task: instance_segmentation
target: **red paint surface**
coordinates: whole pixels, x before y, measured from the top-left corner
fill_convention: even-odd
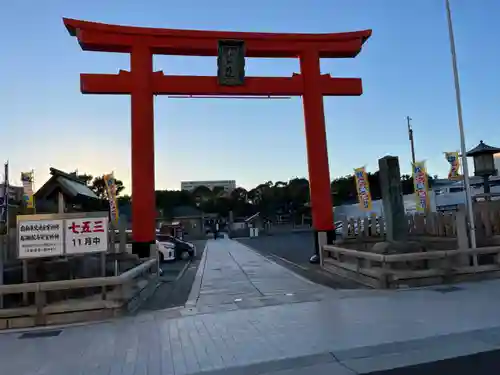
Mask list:
[[[81,92],[88,94],[122,94],[131,95],[132,125],[132,216],[134,241],[153,242],[155,238],[154,147],[154,118],[153,95],[208,95],[269,96],[273,95],[294,96],[303,96],[308,165],[314,228],[320,231],[333,230],[333,216],[323,103],[323,96],[357,96],[362,94],[361,78],[332,78],[329,74],[320,74],[320,58],[340,58],[355,57],[360,51],[363,44],[371,35],[371,30],[347,33],[317,34],[252,33],[159,29],[112,25],[69,19],[64,19],[64,24],[72,36],[76,36],[83,50],[126,53],[131,54],[131,72],[121,71],[117,74],[81,74]],[[218,56],[218,42],[222,39],[245,40],[246,57],[296,57],[300,59],[301,74],[295,74],[291,77],[245,77],[245,85],[234,87],[219,86],[216,77],[172,76],[165,75],[161,72],[153,72],[152,54],[203,56]]]

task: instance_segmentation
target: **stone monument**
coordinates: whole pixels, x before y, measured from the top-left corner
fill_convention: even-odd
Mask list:
[[[408,221],[404,207],[399,162],[398,157],[394,156],[386,156],[378,160],[379,166],[379,182],[382,196],[383,210],[383,215],[386,226],[386,241],[374,245],[372,251],[378,253],[395,253],[418,252],[424,249],[418,242],[408,241]]]
[[[386,156],[378,160],[379,168],[379,181],[382,197],[384,218],[386,225],[386,238],[388,242],[403,241],[407,240],[407,228],[405,210],[404,206],[399,163],[398,157],[392,156]]]

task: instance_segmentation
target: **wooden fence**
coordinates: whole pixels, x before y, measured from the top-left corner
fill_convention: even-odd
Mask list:
[[[391,288],[412,287],[493,278],[500,276],[500,246],[471,249],[466,249],[399,254],[378,254],[366,251],[359,251],[325,244],[323,248],[323,266],[326,271],[351,279],[361,284],[375,288]]]
[[[38,325],[60,324],[97,319],[105,319],[135,308],[155,290],[160,272],[156,245],[151,245],[151,258],[141,260],[130,254],[125,227],[121,226],[117,232],[110,230],[108,247],[106,253],[23,260],[18,259],[15,227],[9,235],[0,236],[0,246],[3,246],[4,263],[0,270],[4,275],[5,285],[0,285],[0,329],[28,327]]]
[[[430,213],[428,214],[412,214],[406,215],[407,227],[408,234],[413,235],[423,235],[449,237],[456,237],[456,214],[438,213]],[[368,217],[344,219],[342,222],[337,224],[338,229],[336,233],[341,234],[342,238],[371,237],[385,237],[386,225],[384,218],[373,214]]]
[[[453,237],[457,237],[457,214],[460,212],[465,214],[465,207],[462,205],[458,207],[458,212],[451,212],[445,213],[437,212],[433,212],[425,214],[416,213],[406,215],[407,227],[408,234],[418,236]],[[386,224],[383,217],[373,214],[368,217],[343,219],[341,223],[337,223],[339,228],[337,233],[342,235],[344,239],[360,237],[385,237]],[[475,202],[473,208],[476,231],[479,238],[488,238],[493,236],[500,235],[500,201],[490,201],[488,202]]]
[[[500,201],[488,201],[478,202],[474,203],[474,210],[475,224],[478,237],[490,237],[500,235]]]
[[[8,285],[0,285],[0,297],[11,295],[34,295],[34,305],[0,309],[0,329],[29,327],[39,325],[62,324],[86,320],[105,319],[121,314],[123,310],[127,311],[135,309],[142,299],[146,298],[152,293],[157,282],[158,272],[158,264],[157,259],[149,259],[138,266],[118,276],[89,278],[32,283],[28,283]],[[95,298],[67,301],[63,303],[47,304],[47,294],[56,291],[65,291],[97,287],[102,288],[102,293]]]
[[[385,226],[383,218],[374,215],[365,218],[344,220],[341,225],[342,234],[341,239],[336,245],[324,245],[322,253],[322,265],[326,271],[352,279],[362,284],[376,288],[394,288],[418,286],[500,277],[500,246],[491,246],[498,245],[500,232],[500,201],[489,201],[487,202],[476,202],[473,207],[478,248],[471,249],[469,245],[465,209],[462,205],[455,213],[443,213],[415,214],[406,216],[409,239],[422,245],[418,250],[408,250],[414,252],[381,254],[374,252],[371,247],[354,246],[365,241],[385,241]],[[448,242],[454,247],[435,248],[428,246],[430,238]],[[353,243],[349,239],[357,239]]]

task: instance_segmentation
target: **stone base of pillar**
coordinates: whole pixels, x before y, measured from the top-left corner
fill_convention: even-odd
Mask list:
[[[313,264],[320,264],[321,262],[320,249],[323,244],[332,244],[335,240],[335,230],[325,231],[320,231],[314,230],[314,253],[311,257],[309,261]]]

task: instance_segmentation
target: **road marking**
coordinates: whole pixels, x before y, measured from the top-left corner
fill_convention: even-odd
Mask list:
[[[269,254],[270,256],[278,259],[289,264],[299,268],[303,270],[304,271],[308,271],[311,270],[307,267],[305,267],[296,263],[281,257],[274,254]]]

